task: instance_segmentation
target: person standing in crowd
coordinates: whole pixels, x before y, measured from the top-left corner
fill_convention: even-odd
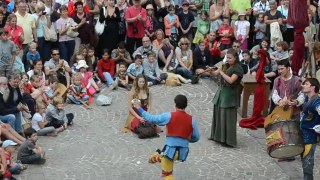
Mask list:
[[[16,44],[21,51],[22,49],[22,44],[24,40],[24,34],[23,30],[21,26],[17,25],[17,18],[15,14],[10,14],[8,17],[8,22],[5,27],[5,28],[8,32],[8,39],[9,39],[14,42],[15,46]]]
[[[193,34],[192,26],[195,19],[193,14],[192,13],[189,9],[189,1],[187,0],[183,0],[182,5],[182,10],[179,14],[178,12],[178,16],[180,23],[180,29],[179,34],[180,38],[185,37],[186,37],[190,40],[188,41],[192,41],[192,32]]]
[[[237,134],[236,130],[237,118],[237,108],[241,102],[238,102],[240,94],[238,94],[238,87],[243,76],[243,70],[240,64],[238,55],[236,50],[230,48],[227,52],[227,62],[222,68],[212,72],[213,75],[221,75],[221,83],[213,99],[213,105],[214,103],[213,112],[213,116],[211,134],[209,140],[212,140],[221,143],[222,146],[231,147],[237,147]]]
[[[93,30],[93,24],[92,20],[93,20],[92,16],[88,13],[85,13],[84,10],[84,6],[83,2],[79,1],[74,4],[76,11],[76,12],[72,17],[72,18],[78,25],[78,29],[80,41],[80,44],[89,45],[93,45],[93,41],[94,37],[93,38],[93,33],[92,28]]]
[[[147,112],[141,105],[139,101],[135,101],[134,105],[134,109],[140,113],[142,117],[140,120],[143,123],[148,122],[162,126],[166,126],[167,131],[166,134],[166,143],[162,151],[158,150],[155,154],[153,154],[149,162],[153,163],[157,162],[161,162],[162,172],[162,177],[166,180],[174,180],[173,171],[174,161],[185,161],[188,155],[189,149],[189,143],[194,143],[198,141],[200,137],[197,121],[194,117],[188,114],[185,110],[187,106],[188,102],[187,97],[180,94],[174,97],[175,107],[175,111],[170,113],[171,112],[164,113],[160,115],[153,115]],[[157,161],[153,161],[154,158]]]
[[[231,26],[234,27],[234,23],[239,19],[239,13],[245,13],[246,15],[250,15],[251,13],[251,4],[250,0],[230,0],[230,5],[229,5],[231,17]]]
[[[270,0],[269,2],[270,6],[270,10],[266,12],[264,19],[264,23],[265,22],[267,26],[266,33],[266,37],[271,40],[270,24],[274,22],[278,22],[280,27],[281,24],[282,26],[283,20],[282,15],[280,11],[277,10],[277,4],[275,0]]]
[[[125,16],[125,12],[126,12],[128,8],[128,4],[127,4],[126,0],[118,0],[116,6],[117,8],[118,6],[120,16],[119,29],[119,41],[125,41],[126,37],[126,32],[127,30]]]
[[[210,12],[209,17],[211,22],[210,27],[210,32],[215,32],[218,30],[222,23],[224,17],[229,18],[229,4],[224,2],[224,0],[217,0],[216,3],[211,5],[210,8]]]
[[[101,8],[100,13],[99,22],[101,23],[105,22],[105,27],[103,33],[99,36],[98,53],[100,56],[103,51],[103,49],[108,49],[111,51],[116,48],[119,42],[119,31],[120,13],[118,7],[115,7],[115,1],[113,0],[104,0],[106,6],[105,9]]]
[[[43,3],[42,2],[38,2],[35,7],[36,12],[33,14],[32,15],[34,18],[36,22],[36,26],[38,42],[38,46],[40,56],[43,62],[44,62],[50,59],[51,42],[45,40],[44,35],[44,29],[43,31],[44,26],[48,26],[46,27],[50,28],[52,24],[50,20],[50,16],[45,11],[45,7]]]
[[[304,151],[301,157],[302,161],[302,165],[304,180],[314,180],[313,172],[314,164],[314,160],[315,156],[314,155],[318,141],[317,140],[319,136],[319,131],[316,132],[313,128],[320,125],[320,99],[318,95],[320,86],[319,81],[315,78],[308,78],[303,82],[302,87],[302,91],[305,95],[305,100],[301,117],[300,122],[300,128],[302,132],[302,135],[305,146]]]
[[[17,11],[15,14],[17,18],[17,25],[21,26],[23,30],[24,36],[24,40],[22,44],[23,52],[23,58],[22,58],[25,68],[25,70],[29,70],[29,65],[26,61],[26,54],[28,50],[28,44],[34,41],[35,42],[37,43],[38,42],[36,26],[35,21],[33,16],[27,12],[27,3],[26,5],[25,1],[19,1],[19,2],[17,5]]]
[[[127,49],[131,55],[134,51],[134,47],[140,47],[142,44],[142,39],[144,36],[144,26],[146,21],[147,15],[146,11],[145,9],[141,7],[141,0],[133,0],[133,6],[129,7],[126,12],[125,14],[125,18],[127,23]]]
[[[282,0],[281,3],[281,5],[277,7],[277,10],[281,12],[283,19],[283,25],[287,27],[287,28],[286,32],[283,32],[283,37],[284,41],[285,41],[291,46],[293,46],[294,36],[294,27],[287,23],[288,18],[289,4],[289,0]]]
[[[269,1],[265,0],[261,0],[259,1],[254,4],[253,11],[253,15],[257,17],[260,14],[265,14],[267,10],[268,11],[270,10]]]
[[[8,32],[6,29],[2,28],[0,28],[0,45],[1,49],[0,54],[0,75],[3,76],[7,76],[11,74],[12,72],[12,67],[14,63],[16,54],[16,47],[14,43],[12,41],[8,40]]]

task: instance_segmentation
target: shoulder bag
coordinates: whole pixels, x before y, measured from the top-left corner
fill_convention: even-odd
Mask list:
[[[102,22],[104,23],[100,23],[100,16],[96,23],[95,27],[95,31],[98,36],[100,36],[104,31],[105,25],[105,21]],[[101,7],[103,8],[103,15],[105,15],[105,7]]]

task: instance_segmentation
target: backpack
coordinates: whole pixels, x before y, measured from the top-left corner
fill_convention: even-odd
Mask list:
[[[159,137],[159,136],[156,131],[156,126],[148,122],[144,122],[146,123],[139,123],[139,124],[134,130],[134,131],[138,136],[138,138],[143,139],[155,137]]]

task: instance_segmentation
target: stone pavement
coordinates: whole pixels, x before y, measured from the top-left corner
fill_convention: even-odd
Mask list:
[[[127,118],[127,99],[128,91],[121,89],[111,92],[104,90],[101,94],[107,94],[113,97],[112,106],[102,107],[95,106],[93,111],[87,110],[80,106],[72,105],[66,105],[66,111],[75,113],[75,124],[57,137],[39,137],[39,142],[47,151],[46,155],[47,161],[44,166],[30,165],[28,169],[20,175],[16,177],[22,180],[143,180],[161,180],[161,164],[151,164],[147,162],[150,154],[164,145],[165,137],[163,132],[159,138],[141,140],[131,133],[123,133],[119,131]],[[269,157],[266,151],[264,130],[250,131],[238,127],[238,147],[233,149],[223,147],[217,143],[207,140],[210,133],[213,106],[211,100],[217,87],[211,80],[201,80],[200,84],[196,85],[187,84],[180,87],[167,87],[162,85],[151,87],[152,103],[151,108],[153,113],[160,113],[174,110],[173,98],[180,93],[186,95],[189,99],[189,105],[187,110],[197,118],[201,136],[199,143],[190,144],[190,152],[186,162],[182,163],[176,163],[174,173],[176,180],[211,180],[221,179],[225,180],[234,179],[302,179],[301,162],[299,158],[293,162],[279,162]],[[314,169],[315,179],[320,179],[320,152],[318,147]]]

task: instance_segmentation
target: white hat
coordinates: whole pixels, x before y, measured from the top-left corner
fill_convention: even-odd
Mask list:
[[[239,16],[243,16],[241,15],[245,16],[246,14],[246,12],[241,12],[237,15]]]
[[[154,9],[154,8],[152,4],[148,4],[146,7],[147,11],[149,9]]]
[[[88,68],[88,65],[87,65],[85,60],[79,60],[77,64],[76,69],[79,69],[83,67],[84,68]]]
[[[5,148],[9,146],[14,146],[18,144],[16,143],[11,140],[5,140],[2,145],[3,148]]]

